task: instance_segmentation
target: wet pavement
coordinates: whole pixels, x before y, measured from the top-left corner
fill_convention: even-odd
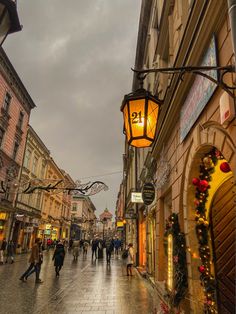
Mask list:
[[[35,284],[35,274],[32,274],[25,283],[19,280],[20,275],[25,271],[28,266],[26,255],[17,256],[14,264],[8,264],[0,265],[0,285],[1,289],[0,298],[0,314],[26,314],[30,313],[41,314],[61,313],[68,314],[78,313],[125,314],[152,314],[158,300],[153,289],[150,284],[135,271],[132,277],[126,275],[125,269],[122,265],[122,260],[117,258],[112,258],[110,267],[106,265],[105,260],[97,260],[92,262],[90,252],[85,259],[81,254],[77,262],[73,261],[73,255],[68,253],[66,256],[64,266],[61,271],[59,278],[55,276],[52,258],[52,252],[44,252],[44,259],[40,276],[43,281],[43,284]]]

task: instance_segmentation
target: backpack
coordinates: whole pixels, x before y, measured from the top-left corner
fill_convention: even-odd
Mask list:
[[[129,250],[127,249],[125,249],[122,254],[122,259],[124,259],[128,258],[128,256]]]

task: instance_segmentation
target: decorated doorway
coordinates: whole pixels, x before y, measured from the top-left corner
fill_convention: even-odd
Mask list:
[[[233,313],[235,308],[235,261],[236,255],[235,242],[236,234],[235,227],[236,219],[235,196],[235,185],[233,173],[228,162],[221,153],[215,148],[214,148],[201,158],[199,177],[193,178],[192,183],[196,186],[194,203],[196,207],[195,217],[196,223],[196,232],[198,241],[200,262],[198,269],[200,273],[200,280],[205,296],[204,301],[205,313],[220,313],[224,314]]]
[[[236,250],[235,239],[236,241],[236,211],[234,199],[234,186],[233,177],[224,182],[215,193],[210,212],[210,221],[213,252],[213,256],[217,289],[217,297],[218,313],[234,313],[236,306],[236,298],[235,291],[236,287],[235,282],[236,279],[235,274]]]

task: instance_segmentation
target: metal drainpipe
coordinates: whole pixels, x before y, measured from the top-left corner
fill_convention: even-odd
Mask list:
[[[230,21],[231,28],[232,44],[233,44],[234,58],[236,58],[235,52],[236,50],[236,0],[228,0],[228,13]]]

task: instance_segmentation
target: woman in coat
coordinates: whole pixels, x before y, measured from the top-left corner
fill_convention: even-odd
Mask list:
[[[65,251],[64,246],[62,243],[63,242],[59,242],[56,247],[52,260],[54,260],[54,264],[55,268],[56,276],[59,276],[59,273],[63,265],[65,255]]]

